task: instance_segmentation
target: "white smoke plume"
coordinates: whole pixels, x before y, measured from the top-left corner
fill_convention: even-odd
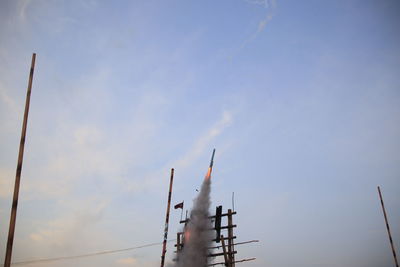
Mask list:
[[[208,264],[208,260],[207,256],[209,252],[208,248],[211,244],[213,236],[210,230],[212,228],[210,219],[209,218],[209,210],[211,202],[210,200],[211,182],[210,175],[211,173],[209,169],[198,196],[194,201],[193,209],[190,214],[190,219],[185,229],[185,238],[183,250],[178,254],[178,260],[175,265],[177,267],[206,267]]]

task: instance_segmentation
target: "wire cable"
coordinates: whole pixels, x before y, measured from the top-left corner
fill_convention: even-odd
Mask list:
[[[127,251],[144,248],[153,246],[162,245],[162,242],[156,242],[158,243],[153,243],[127,248],[115,250],[109,250],[90,253],[77,255],[51,258],[35,259],[16,262],[11,263],[11,265],[24,265],[28,264],[46,262],[50,262],[64,260],[68,260],[81,258],[90,257],[109,254],[118,253],[122,252]],[[172,239],[167,241],[168,243],[176,240],[177,239]]]

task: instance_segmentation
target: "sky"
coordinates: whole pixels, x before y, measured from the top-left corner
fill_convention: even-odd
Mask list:
[[[237,242],[256,239],[261,242],[238,246],[237,259],[256,257],[255,261],[240,264],[253,267],[324,266],[384,267],[394,266],[376,186],[381,185],[395,246],[400,254],[400,15],[400,3],[395,0],[345,0],[331,1],[309,0],[158,1],[48,0],[1,0],[0,9],[0,263],[4,259],[17,157],[31,56],[37,53],[26,141],[13,254],[13,262],[77,255],[101,251],[134,247],[162,241],[170,169],[175,168],[172,204],[185,201],[185,210],[190,208],[207,170],[212,150],[216,148],[211,193],[212,207],[223,205],[224,211],[232,207],[232,191],[235,196],[234,206]],[[162,245],[85,258],[20,265],[33,267],[102,266],[159,266]],[[180,210],[171,209],[169,238],[174,239],[179,228]],[[168,246],[167,261],[172,262],[174,246],[172,241]]]

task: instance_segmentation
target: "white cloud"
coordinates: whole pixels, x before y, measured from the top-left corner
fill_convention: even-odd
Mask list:
[[[198,137],[194,143],[182,157],[177,160],[167,163],[164,167],[151,171],[150,171],[143,175],[139,181],[131,181],[127,184],[125,184],[125,188],[129,191],[141,191],[148,188],[155,188],[156,186],[160,186],[160,177],[164,177],[168,171],[171,166],[178,170],[182,173],[194,163],[202,154],[206,149],[213,149],[212,143],[215,139],[223,133],[223,131],[233,123],[233,116],[232,112],[228,111],[223,111],[220,118],[204,133]]]
[[[12,195],[13,189],[13,183],[15,175],[11,170],[5,169],[0,169],[0,197],[9,197]]]
[[[20,117],[19,115],[23,112],[20,111],[22,111],[20,107],[17,104],[14,99],[7,94],[3,86],[0,83],[0,101],[4,103],[10,110],[10,112],[15,113],[17,113],[17,116]]]
[[[23,22],[25,22],[26,18],[26,12],[31,2],[31,0],[19,0],[17,3],[18,15],[19,19]]]
[[[274,8],[275,10],[277,4],[275,0],[246,0],[247,3],[259,5],[263,6],[263,9],[265,9],[265,14],[261,20],[259,20],[256,31],[248,38],[243,42],[239,49],[237,53],[243,49],[250,43],[254,41],[261,32],[265,29],[267,25],[272,19],[274,15]],[[231,59],[233,58],[232,56]]]
[[[178,168],[184,168],[188,166],[200,156],[206,148],[210,149],[211,142],[225,130],[229,126],[233,123],[233,117],[231,112],[227,111],[223,111],[220,119],[203,135],[197,139],[193,146],[188,152],[187,154],[173,164],[172,165]]]
[[[122,265],[136,265],[137,261],[135,258],[129,257],[127,258],[122,258],[117,260],[116,263]]]
[[[267,24],[271,19],[272,21],[272,14],[267,14],[267,15],[264,19],[259,22],[258,28],[256,33],[258,34],[258,33],[262,32],[265,28]]]
[[[268,7],[268,0],[245,0],[247,3],[259,5],[263,5],[264,7]]]
[[[269,8],[269,7],[273,8],[276,7],[276,0],[244,0],[248,3],[252,4],[261,5],[265,8]]]
[[[36,242],[40,242],[43,241],[44,237],[42,236],[45,234],[41,233],[32,233],[29,235],[30,239],[31,239]]]
[[[80,246],[91,243],[95,240],[94,235],[90,230],[101,221],[104,210],[106,206],[106,202],[100,202],[97,205],[90,201],[81,201],[79,208],[75,208],[75,210],[68,214],[63,215],[60,218],[47,222],[45,226],[28,235],[29,237],[34,244],[46,247],[52,247],[54,248],[71,250]],[[64,208],[69,209],[65,205]]]

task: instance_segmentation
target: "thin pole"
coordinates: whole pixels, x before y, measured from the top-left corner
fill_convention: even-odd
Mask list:
[[[17,211],[19,191],[23,159],[25,141],[27,125],[29,109],[32,84],[34,71],[36,55],[37,54],[33,53],[32,58],[28,85],[27,92],[24,115],[20,142],[15,182],[13,198],[13,202],[12,203],[10,220],[8,236],[6,252],[4,267],[10,267],[11,263],[12,252],[14,236]]]
[[[220,237],[222,245],[224,258],[225,266],[230,267],[230,265],[231,265],[228,257],[226,248],[225,244],[225,240],[223,235],[220,236]]]
[[[234,192],[232,192],[232,211],[235,211],[234,202]]]
[[[166,217],[164,233],[163,247],[162,251],[161,262],[161,267],[164,267],[165,260],[166,248],[168,232],[168,228],[170,209],[171,199],[172,191],[173,179],[174,173],[174,169],[172,168],[171,170],[170,181],[168,198],[168,202],[167,206]]]
[[[232,214],[232,210],[230,209],[228,209],[228,250],[230,258],[230,263],[231,267],[235,267],[234,246],[233,237],[233,229]]]
[[[182,206],[181,212],[180,221],[182,221],[183,212],[183,208]],[[183,201],[183,203],[184,203],[184,202]]]
[[[396,267],[400,267],[399,266],[397,259],[396,253],[392,238],[389,225],[385,208],[381,191],[379,186],[377,187],[380,199],[383,212],[385,221],[388,234],[393,255]]]

